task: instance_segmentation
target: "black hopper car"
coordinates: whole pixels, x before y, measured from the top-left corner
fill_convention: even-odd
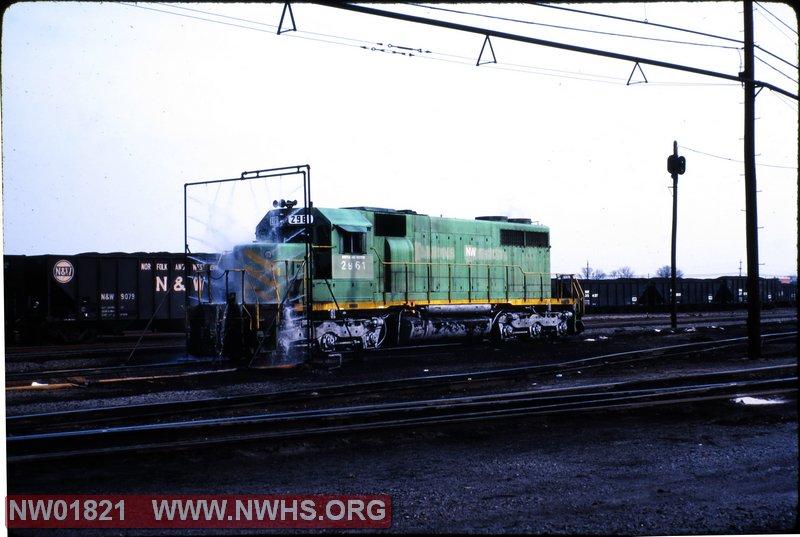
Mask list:
[[[190,260],[187,265],[186,254],[160,253],[87,253],[75,255],[4,255],[4,306],[5,334],[7,345],[18,343],[75,342],[91,340],[96,334],[117,333],[124,330],[185,331],[186,293],[196,283],[195,272],[205,270],[204,263]]]
[[[580,279],[584,292],[585,313],[652,312],[669,312],[671,296],[671,278],[620,278],[618,279]],[[743,276],[724,276],[712,279],[681,278],[677,280],[676,299],[679,311],[725,310],[747,307],[747,278]],[[760,278],[759,289],[762,304],[764,308],[797,306],[797,279],[781,278]]]

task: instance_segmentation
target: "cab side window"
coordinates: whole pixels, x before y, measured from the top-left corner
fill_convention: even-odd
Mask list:
[[[340,230],[340,254],[366,254],[366,233],[360,232],[351,232],[343,230]]]

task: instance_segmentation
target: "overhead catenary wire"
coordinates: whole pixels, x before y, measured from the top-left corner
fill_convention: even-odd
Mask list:
[[[224,25],[242,29],[251,30],[272,34],[277,32],[278,26],[273,24],[266,23],[249,19],[240,18],[204,10],[166,3],[156,3],[160,6],[188,11],[222,19],[226,19],[248,24],[249,25],[226,22],[222,20],[218,20],[162,9],[153,8],[139,4],[120,2],[121,5],[139,8],[171,15],[179,16],[196,20]],[[337,36],[305,31],[297,31],[300,33],[316,37],[307,37],[307,39],[331,43],[334,41],[323,40],[318,38],[324,37],[335,39],[347,40],[362,43],[369,43],[369,41],[360,40],[341,36]],[[337,44],[347,45],[347,43],[334,43]],[[253,27],[255,26],[262,26],[265,28]]]
[[[777,97],[779,102],[783,105],[787,107],[791,110],[796,114],[798,113],[797,103],[788,99],[784,96],[776,93],[770,93],[770,95]]]
[[[411,5],[428,9],[464,15],[468,15],[490,19],[544,27],[565,30],[581,32],[614,37],[619,37],[675,44],[720,48],[723,49],[739,49],[739,46],[727,45],[717,45],[709,43],[703,43],[668,39],[636,35],[619,33],[560,25],[551,24],[519,19],[490,15],[423,4],[408,4]]]
[[[371,41],[343,36],[313,32],[305,30],[282,33],[281,36],[308,40],[330,44],[361,48],[369,51],[396,54],[462,65],[474,65],[474,58],[465,56],[434,51],[425,51],[430,54],[412,54],[386,49],[385,45]],[[207,11],[164,3],[160,3],[161,6],[185,10],[204,15],[238,21],[233,23],[163,9],[159,9],[131,3],[120,2],[121,5],[139,8],[165,14],[178,16],[205,22],[220,24],[236,28],[252,30],[270,34],[274,34],[279,26],[243,18],[229,16]],[[553,69],[543,67],[499,62],[484,67],[502,71],[515,72],[541,76],[557,77],[566,79],[605,83],[624,83],[625,79],[620,77],[565,70]],[[266,28],[257,28],[238,23],[245,23],[263,26]]]
[[[381,44],[370,41],[337,35],[318,33],[299,30],[282,34],[291,37],[331,44],[348,46],[370,50],[417,57],[458,64],[470,64],[473,60],[467,57],[431,51],[425,51],[442,57],[434,57],[392,50],[387,50],[374,46]],[[122,5],[213,23],[265,33],[273,33],[273,29],[277,30],[277,26],[270,24],[239,17],[235,17],[198,9],[164,3],[156,4],[165,7],[173,8],[236,22],[230,22],[151,7],[138,4],[121,2]],[[544,76],[556,77],[560,76],[566,79],[605,83],[623,82],[624,78],[580,72],[550,69],[542,67],[516,64],[499,64],[493,63],[482,66],[486,68]],[[612,18],[616,18],[633,22],[644,22],[630,19],[554,6],[544,6]],[[793,98],[797,97],[771,84],[759,83],[763,86]],[[662,83],[653,83],[653,85],[696,85],[703,86],[718,85],[703,83],[696,84]],[[758,59],[793,82],[798,82],[762,59]],[[792,64],[767,51],[763,51],[784,62]],[[731,39],[711,34],[704,34],[721,39]],[[672,28],[667,26],[647,22],[649,25]],[[499,17],[477,14],[473,15],[495,18]],[[240,23],[250,24],[263,27],[248,26]],[[720,47],[731,49],[740,50],[735,47]],[[447,58],[457,58],[456,62]],[[673,28],[677,30],[687,31],[685,29]],[[419,7],[423,4],[411,4]],[[669,42],[680,43],[676,41]]]
[[[756,55],[755,54],[755,59],[762,63],[776,72],[788,79],[798,85],[798,80],[785,73],[771,64],[765,60]]]
[[[432,26],[514,41],[608,58],[649,65],[732,81],[748,83],[780,93],[796,100],[798,96],[789,91],[770,83],[759,80],[754,80],[751,72],[747,77],[742,73],[732,74],[714,71],[697,67],[658,60],[566,43],[515,34],[442,20],[423,17],[395,11],[390,11],[357,4],[327,4],[328,7]]]
[[[119,2],[119,5],[147,10],[182,17],[229,26],[237,28],[267,33],[273,33],[273,31],[265,29],[228,22],[200,17],[198,16],[175,12],[164,9],[160,9],[137,3]],[[175,7],[167,4],[160,4],[164,6]],[[263,24],[266,26],[270,26],[263,23],[255,23],[258,24]],[[277,25],[272,27],[277,29]]]
[[[681,145],[681,149],[689,151],[707,156],[714,158],[728,161],[732,162],[743,165],[744,161],[737,159],[722,156],[691,148],[685,145]],[[763,163],[758,163],[755,165],[762,167],[774,168],[778,169],[797,170],[797,166],[790,166],[778,165]]]
[[[618,16],[588,11],[549,4],[534,2],[528,2],[528,4],[538,7],[560,10],[605,18],[655,27],[659,28],[672,30],[736,43],[740,45],[744,43],[742,40],[689,29],[634,19],[627,18]]]
[[[525,73],[543,76],[548,76],[567,79],[610,84],[619,85],[624,85],[627,79],[623,77],[613,77],[605,75],[590,75],[598,78],[587,78],[587,73],[575,73],[566,71],[516,64],[510,64],[499,62],[481,66],[486,69]]]
[[[568,26],[548,24],[518,19],[497,16],[421,4],[409,4],[430,9],[459,14],[476,16],[485,18],[566,30],[590,33],[614,37],[619,37],[675,44],[716,48],[741,51],[740,41],[711,34],[698,33],[705,36],[712,36],[717,39],[724,39],[737,43],[737,45],[718,45],[710,43],[702,43],[669,39],[650,37],[593,30]],[[672,30],[690,31],[684,28],[680,28],[631,19],[565,8],[569,10],[589,15],[603,16],[634,23],[642,23]],[[796,69],[797,65],[755,44],[755,48]],[[797,81],[762,59],[757,58],[774,70],[796,83]]]
[[[239,17],[235,17],[231,16],[199,9],[186,7],[182,5],[171,4],[162,2],[157,2],[154,4],[181,10],[249,24],[268,28],[270,33],[278,28],[276,25]],[[267,31],[260,28],[256,28],[239,24],[227,23],[222,21],[184,14],[171,11],[163,10],[132,3],[120,2],[124,5],[170,14],[207,22],[217,23],[239,28],[260,31]],[[614,36],[629,37],[674,43],[685,44],[692,44],[700,46],[709,46],[706,44],[676,41],[674,40],[666,40],[641,36],[633,36],[567,27],[562,28],[583,31]],[[301,31],[303,33],[314,36],[348,40],[363,43],[370,43],[369,41],[351,38],[344,36],[337,36],[305,31]],[[761,48],[765,53],[769,54],[791,66],[796,67],[789,62]],[[478,14],[474,15],[506,20],[515,21],[515,19],[509,19],[500,17]],[[518,22],[522,22],[547,26],[558,27],[558,26],[519,20]],[[643,22],[630,19],[622,19],[634,22]],[[651,25],[665,27],[664,25],[660,25],[649,23]],[[673,28],[677,30],[686,31],[685,29],[677,28]],[[738,47],[720,47],[723,48],[736,48],[738,51]],[[444,9],[442,8],[428,7],[431,9]],[[420,4],[409,4],[414,5],[423,6]],[[457,12],[456,10],[444,10],[451,11]]]
[[[784,63],[793,68],[798,69],[798,65],[778,56],[767,50],[757,45],[754,45],[754,49],[755,48],[763,52]]]
[[[790,31],[796,35],[797,35],[797,29],[793,28],[781,20],[781,18],[776,16],[769,10],[760,2],[754,2],[758,8],[758,12],[764,11],[770,15],[774,19],[786,27]],[[769,20],[766,15],[762,15],[764,19]],[[777,26],[773,25],[777,30]],[[769,24],[772,24],[771,20]]]
[[[742,40],[679,27],[655,23],[600,13],[554,5],[533,2],[528,4],[539,7],[549,8],[605,18],[638,24],[681,32],[737,43],[738,47],[721,47],[724,48],[735,48],[739,50],[743,44]],[[792,67],[797,68],[797,65],[783,58],[756,44],[755,47],[765,53]]]
[[[768,10],[764,5],[757,1],[753,2],[762,10],[767,13],[791,31],[796,35],[798,35],[798,30],[793,28],[786,23],[781,19]]]
[[[154,2],[155,4],[167,7],[213,16],[225,19],[233,20],[255,25],[268,27],[268,28],[277,30],[278,27],[275,25],[247,19],[225,15],[188,7],[183,5],[166,3],[164,2]]]

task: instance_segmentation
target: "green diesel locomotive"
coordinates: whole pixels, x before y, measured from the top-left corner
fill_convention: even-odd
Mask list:
[[[307,355],[463,340],[536,338],[548,335],[558,337],[581,330],[582,291],[573,276],[550,276],[550,229],[529,219],[488,216],[473,220],[435,217],[406,210],[360,207],[334,209],[297,207],[294,202],[279,201],[257,225],[255,242],[238,246],[207,268],[189,312],[189,350],[195,354],[216,354],[237,360],[256,356],[285,357],[301,349]]]

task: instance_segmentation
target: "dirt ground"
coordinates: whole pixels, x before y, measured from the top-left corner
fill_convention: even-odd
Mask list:
[[[717,402],[709,408],[608,413],[519,421],[476,427],[463,426],[445,431],[419,431],[263,445],[238,446],[190,453],[130,456],[57,465],[20,465],[9,468],[9,493],[287,494],[336,493],[391,495],[393,520],[390,532],[691,535],[696,534],[757,534],[790,532],[796,527],[798,499],[798,436],[795,404],[746,406]],[[151,530],[119,530],[119,535],[162,534]],[[100,533],[73,530],[62,533],[76,535]],[[174,534],[204,533],[197,529]]]

